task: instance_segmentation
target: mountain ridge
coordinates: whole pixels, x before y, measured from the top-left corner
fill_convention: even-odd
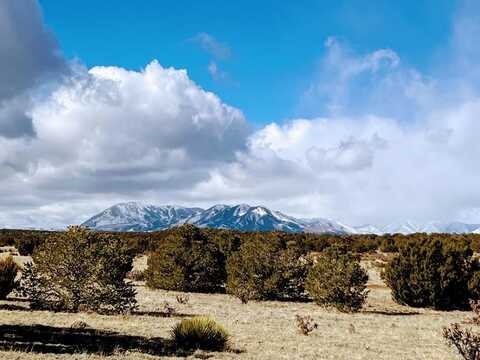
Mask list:
[[[109,231],[146,232],[163,230],[183,224],[191,224],[199,227],[208,228],[228,229],[244,231],[278,231],[346,234],[375,234],[396,233],[407,234],[419,232],[434,233],[480,233],[480,224],[469,224],[456,221],[443,223],[434,221],[423,223],[416,223],[412,221],[400,221],[384,225],[376,225],[368,224],[361,226],[351,226],[334,220],[322,218],[296,218],[260,205],[252,206],[247,204],[231,205],[218,204],[206,209],[173,205],[158,206],[139,202],[127,202],[114,205],[95,215],[86,221],[82,225],[95,230]]]

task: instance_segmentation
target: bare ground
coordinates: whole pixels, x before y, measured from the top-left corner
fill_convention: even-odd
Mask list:
[[[236,299],[226,295],[190,294],[189,304],[177,304],[175,297],[177,292],[153,291],[145,288],[142,283],[137,283],[138,297],[140,314],[121,316],[105,316],[85,313],[71,314],[21,310],[27,303],[11,301],[0,302],[0,325],[28,325],[39,324],[57,327],[68,327],[75,321],[80,320],[86,322],[92,328],[139,336],[168,338],[172,325],[181,320],[182,316],[209,315],[225,326],[232,335],[232,347],[236,352],[216,353],[195,352],[187,358],[233,359],[433,359],[457,359],[455,352],[445,344],[441,334],[443,326],[466,320],[471,316],[469,312],[442,312],[399,306],[391,300],[389,291],[382,282],[376,269],[370,267],[370,293],[368,303],[362,312],[355,314],[345,314],[323,309],[311,303],[263,302],[253,302],[243,305]],[[0,359],[10,360],[17,359],[106,359],[101,354],[60,354],[12,351],[0,351]],[[295,314],[311,315],[319,327],[308,336],[298,333],[295,323]],[[129,351],[113,353],[108,359],[133,359],[175,358],[174,355],[156,357]],[[166,301],[175,307],[179,315],[168,318],[160,316]],[[135,263],[138,268],[145,267],[145,259],[140,259]]]

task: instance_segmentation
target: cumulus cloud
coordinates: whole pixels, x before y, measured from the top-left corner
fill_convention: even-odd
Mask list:
[[[95,67],[88,71],[79,67],[71,79],[60,86],[46,99],[36,104],[31,111],[36,137],[29,140],[21,139],[6,141],[0,145],[4,151],[0,159],[5,175],[2,188],[7,189],[10,182],[19,182],[19,190],[32,191],[38,202],[78,200],[85,196],[130,196],[143,197],[147,191],[156,195],[190,188],[197,182],[208,177],[210,169],[234,159],[236,152],[244,150],[249,127],[240,111],[222,103],[217,96],[200,88],[188,78],[186,71],[163,67],[155,60],[141,72],[130,71],[115,67]],[[9,165],[20,163],[25,166],[17,168]],[[6,189],[2,195],[9,199]]]
[[[326,43],[327,52],[319,71],[306,94],[314,104],[323,103],[324,107],[313,110],[325,116],[290,120],[283,124],[273,123],[259,130],[249,138],[249,151],[237,158],[237,162],[213,173],[210,179],[199,184],[193,196],[213,194],[215,189],[223,189],[221,194],[231,194],[232,198],[261,202],[299,216],[326,216],[358,225],[364,223],[381,223],[409,219],[420,221],[439,220],[444,221],[461,220],[479,223],[480,196],[477,190],[480,171],[475,165],[480,153],[478,145],[480,98],[475,82],[463,73],[448,71],[457,61],[445,64],[445,72],[436,71],[426,75],[403,64],[398,54],[386,48],[365,54],[355,54],[347,44],[331,38]],[[448,49],[457,49],[454,59],[472,56],[471,50],[462,51],[457,39],[471,39],[472,26],[455,25],[455,29],[465,36],[455,35]],[[465,62],[473,64],[466,69],[476,70],[476,62],[471,58]],[[456,19],[464,20],[463,7]]]
[[[32,90],[37,86],[44,85],[46,81],[63,71],[65,65],[54,36],[44,26],[41,12],[36,0],[2,0],[0,4],[0,67],[2,74],[2,80],[0,84],[0,136],[10,137],[33,136],[33,127],[28,112]]]

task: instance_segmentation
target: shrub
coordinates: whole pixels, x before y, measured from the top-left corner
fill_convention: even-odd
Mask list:
[[[172,305],[166,301],[164,303],[163,309],[163,313],[164,313],[166,317],[170,317],[176,314],[177,312],[176,308]]]
[[[27,233],[22,237],[18,238],[16,238],[14,244],[20,255],[24,256],[28,256],[32,255],[33,251],[37,247],[41,244],[43,238],[40,234],[40,232],[37,236],[34,232],[29,233],[31,232]]]
[[[128,272],[126,276],[126,278],[131,280],[140,282],[145,280],[145,276],[144,271],[136,270],[131,270],[133,271]]]
[[[9,256],[0,261],[0,300],[4,300],[10,292],[14,290],[17,284],[15,280],[19,270],[19,266],[16,264],[11,256]]]
[[[368,280],[368,276],[365,270],[361,267],[357,256],[347,251],[346,247],[334,245],[320,254],[308,274],[305,286],[308,293],[317,304],[329,307],[331,306],[343,312],[354,312],[361,309],[366,300],[368,293],[366,286]]]
[[[194,317],[194,318],[182,320],[181,322],[174,326],[171,332],[173,342],[178,349],[191,350],[198,349],[214,351],[222,351],[227,349],[229,345],[230,336],[226,330],[212,319],[208,317]]]
[[[463,308],[468,308],[468,300],[470,296],[469,283],[472,279],[474,263],[472,259],[472,251],[466,241],[449,241],[436,238],[424,238],[409,241],[401,245],[398,254],[389,261],[385,268],[383,275],[387,285],[391,288],[393,299],[398,303],[415,307],[430,307],[443,310]]]
[[[206,293],[222,291],[226,277],[224,256],[216,244],[210,242],[203,232],[199,229],[190,225],[179,227],[177,232],[168,236],[152,254],[148,257],[148,266],[145,272],[146,285],[151,288],[156,288],[189,292],[204,292]]]
[[[133,255],[129,253],[123,243],[113,236],[90,231],[81,227],[70,227],[67,232],[55,234],[36,249],[33,254],[33,263],[28,263],[25,267],[21,282],[22,293],[30,299],[32,308],[76,312],[80,309],[104,313],[116,313],[129,311],[136,308],[135,291],[131,283],[125,283],[124,279],[127,273],[132,267]]]
[[[300,315],[296,315],[296,324],[298,329],[300,333],[307,336],[308,335],[319,326],[314,321],[312,317],[307,315],[305,316]]]
[[[381,239],[380,245],[379,246],[379,250],[386,253],[397,252],[398,250],[394,237],[388,234],[385,234]]]
[[[301,257],[301,252],[295,248],[287,248],[277,239],[272,239],[258,234],[251,239],[245,241],[237,252],[230,256],[227,262],[227,280],[226,289],[228,293],[237,297],[244,303],[253,300],[298,299],[304,297],[304,281],[307,273],[308,261]]]
[[[188,304],[190,298],[188,294],[179,294],[177,295],[176,296],[176,301],[180,304]]]
[[[476,360],[480,359],[480,335],[476,334],[472,330],[467,328],[463,329],[457,324],[453,324],[449,327],[443,329],[443,336],[451,346],[455,346],[455,347],[464,360]]]

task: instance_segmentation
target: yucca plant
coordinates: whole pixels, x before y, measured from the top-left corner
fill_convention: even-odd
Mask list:
[[[17,275],[19,270],[19,266],[15,262],[11,256],[9,256],[0,261],[0,300],[6,299],[7,295],[17,286],[15,279]]]
[[[189,350],[200,349],[214,351],[225,351],[229,346],[230,336],[226,330],[220,325],[215,322],[216,321],[209,317],[200,316],[189,319],[185,319],[175,325],[171,331],[172,340],[178,349]]]

